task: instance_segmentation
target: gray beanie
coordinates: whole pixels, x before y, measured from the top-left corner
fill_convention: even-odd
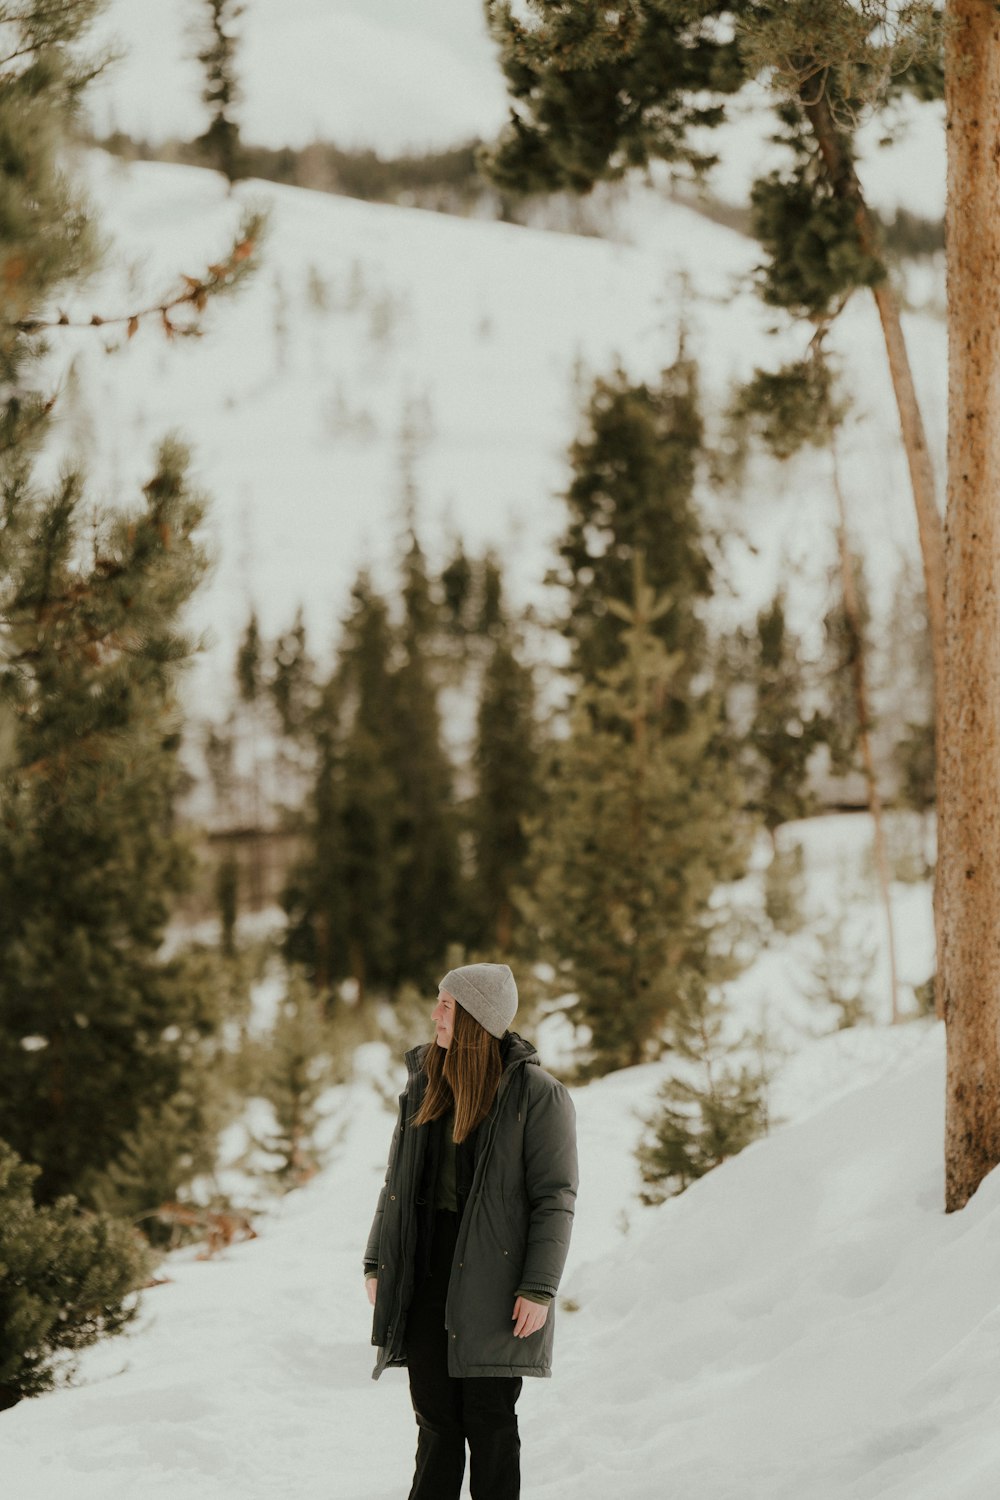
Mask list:
[[[509,965],[485,962],[461,966],[449,971],[440,982],[438,989],[446,991],[493,1036],[501,1039],[517,1011],[518,999],[517,985]]]

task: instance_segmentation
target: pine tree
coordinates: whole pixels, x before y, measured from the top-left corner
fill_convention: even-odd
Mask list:
[[[16,721],[16,752],[0,788],[0,1136],[42,1169],[39,1188],[46,1199],[76,1187],[87,1172],[109,1163],[143,1107],[168,1099],[176,1089],[183,1062],[167,1028],[198,1005],[198,997],[177,995],[177,966],[157,958],[172,900],[189,882],[193,859],[172,820],[181,726],[177,697],[178,673],[196,644],[179,630],[180,615],[207,566],[198,536],[205,505],[186,485],[187,452],[174,440],[167,440],[137,512],[100,514],[84,529],[82,480],[68,471],[52,495],[23,491],[33,522],[20,525],[17,570],[7,575],[1,611],[4,654],[0,699]]]
[[[308,648],[304,618],[300,605],[289,629],[279,635],[273,649],[271,667],[267,688],[276,719],[274,776],[282,807],[299,806],[305,795],[314,766],[313,723],[319,697],[315,662]]]
[[[518,658],[511,628],[496,640],[482,677],[473,758],[475,785],[467,822],[474,841],[476,901],[479,910],[478,947],[505,955],[525,942],[515,943],[514,887],[524,883],[528,853],[527,820],[538,813],[543,803],[538,725],[535,718],[535,692],[531,669]]]
[[[824,645],[823,676],[826,700],[823,715],[823,738],[829,749],[831,770],[840,777],[860,768],[860,738],[862,730],[854,674],[857,656],[870,654],[871,609],[867,579],[862,558],[856,552],[850,559],[859,605],[857,613],[845,608],[840,568],[831,571],[831,602],[824,615]]]
[[[486,637],[492,637],[503,630],[505,624],[502,600],[503,590],[502,574],[499,562],[493,554],[488,552],[482,561],[478,571],[478,610],[476,628],[479,634]]]
[[[799,931],[804,924],[803,904],[806,893],[804,851],[800,842],[784,848],[774,842],[771,860],[764,873],[764,896],[765,912],[775,931],[788,935]]]
[[[263,217],[247,214],[230,254],[149,309],[73,318],[57,306],[98,266],[103,245],[88,205],[74,187],[73,145],[85,88],[112,57],[79,51],[100,0],[53,0],[42,6],[4,7],[5,48],[0,73],[0,132],[5,146],[0,216],[4,291],[0,303],[0,1132],[38,1165],[20,1165],[12,1147],[0,1143],[0,1326],[0,1404],[46,1389],[72,1371],[72,1352],[124,1326],[135,1309],[125,1301],[147,1273],[144,1247],[131,1230],[105,1216],[78,1210],[66,1186],[86,1205],[144,1109],[163,1104],[180,1086],[191,1034],[212,1032],[218,1014],[182,964],[159,958],[170,901],[186,885],[191,857],[174,827],[173,798],[182,784],[177,677],[194,646],[179,629],[179,616],[205,565],[196,532],[203,504],[186,489],[184,449],[171,438],[162,445],[143,508],[130,516],[100,509],[84,518],[83,473],[69,462],[47,488],[33,474],[61,393],[46,390],[47,329],[118,324],[128,338],[152,315],[167,335],[195,330],[208,298],[235,289],[250,271]],[[42,1208],[31,1208],[31,1182],[37,1176]]]
[[[643,551],[652,588],[670,593],[674,608],[654,622],[654,630],[670,651],[683,642],[685,655],[672,693],[683,689],[683,680],[699,667],[703,637],[695,606],[711,593],[713,580],[693,495],[703,434],[694,363],[682,356],[664,372],[658,385],[631,384],[620,368],[610,379],[597,379],[586,413],[586,432],[571,448],[572,481],[565,497],[570,520],[559,550],[561,565],[549,578],[568,590],[569,608],[565,629],[572,645],[572,666],[584,681],[593,681],[600,670],[621,659],[624,625],[605,605],[605,599],[628,597],[632,578],[632,559],[637,548]]]
[[[74,1372],[76,1353],[104,1338],[124,1332],[139,1309],[134,1293],[148,1280],[154,1259],[144,1240],[127,1225],[108,1216],[81,1211],[73,1196],[61,1197],[51,1205],[35,1206],[32,1187],[40,1169],[21,1161],[11,1148],[0,1140],[0,1348],[0,1410],[66,1382]]]
[[[338,698],[333,682],[322,690],[314,728],[316,761],[314,783],[300,822],[305,850],[289,872],[281,897],[288,919],[283,948],[287,962],[300,964],[317,988],[326,990],[345,972],[348,936],[346,865],[342,840],[343,808]]]
[[[263,695],[265,684],[263,659],[264,649],[256,610],[252,608],[237,649],[236,666],[236,677],[239,696],[242,702],[249,705],[256,704]]]
[[[315,667],[307,647],[305,623],[300,605],[290,629],[279,636],[274,648],[272,669],[268,685],[281,730],[285,737],[294,742],[303,736],[308,727],[315,700],[314,673]]]
[[[261,1092],[274,1108],[275,1129],[256,1143],[276,1160],[270,1170],[285,1191],[305,1183],[323,1163],[314,1135],[321,1118],[316,1105],[333,1078],[330,1040],[324,1020],[323,997],[317,995],[306,977],[293,969],[288,973],[285,990],[262,1060]]]
[[[245,5],[239,0],[199,0],[205,10],[202,25],[203,40],[196,56],[206,73],[202,99],[211,112],[210,124],[194,143],[208,161],[232,183],[242,175],[242,147],[235,112],[241,96],[236,66],[238,35],[235,28],[245,11]]]
[[[294,869],[283,899],[290,921],[284,950],[289,961],[300,964],[321,989],[349,976],[363,998],[370,987],[388,984],[395,974],[395,907],[397,879],[394,831],[399,812],[398,758],[394,676],[396,640],[385,602],[375,591],[365,570],[355,580],[333,676],[321,691],[320,707],[311,718],[315,762],[314,785],[308,800],[304,827],[305,853]]]
[[[256,610],[252,608],[237,648],[235,670],[239,704],[236,716],[237,734],[237,756],[241,768],[240,781],[242,795],[239,822],[240,829],[249,834],[248,895],[251,906],[258,910],[264,903],[267,886],[266,851],[264,840],[264,826],[269,817],[268,799],[265,794],[264,746],[267,738],[265,644],[262,638]]]
[[[726,1040],[724,1007],[707,999],[676,1037],[673,1055],[677,1071],[662,1084],[657,1095],[657,1107],[646,1121],[647,1134],[636,1153],[646,1190],[640,1195],[646,1204],[656,1204],[676,1195],[769,1131],[768,1100],[769,1068],[761,1049],[754,1062],[732,1060],[746,1049],[747,1038],[738,1043]]]
[[[712,695],[687,698],[684,721],[679,727],[671,706],[671,690],[683,667],[678,653],[669,654],[653,627],[671,605],[664,597],[656,601],[641,572],[642,556],[635,554],[632,605],[609,599],[608,606],[624,624],[624,659],[581,688],[573,701],[568,737],[554,743],[547,763],[545,812],[528,822],[531,856],[528,882],[517,896],[525,921],[536,928],[541,954],[553,964],[558,985],[577,994],[569,1015],[589,1030],[589,1071],[637,1064],[662,1051],[671,1024],[693,1005],[708,981],[725,973],[723,914],[709,904],[717,885],[741,874],[749,847],[741,787],[727,748],[720,705]]]
[[[442,571],[440,581],[447,631],[463,637],[470,629],[469,610],[473,592],[474,571],[472,564],[465,551],[462,541],[458,539],[454,546],[454,551]]]
[[[366,572],[356,582],[338,661],[337,678],[341,690],[342,795],[340,836],[343,858],[347,936],[346,961],[343,972],[355,981],[360,999],[373,987],[386,986],[394,977],[396,957],[395,921],[397,892],[396,822],[400,814],[399,756],[395,677],[396,640],[385,601],[376,593]]]
[[[753,670],[754,710],[748,738],[756,759],[756,785],[749,804],[759,812],[771,836],[782,822],[808,816],[816,802],[807,784],[807,766],[822,730],[816,713],[807,714],[804,704],[805,684],[796,641],[790,634],[786,622],[784,597],[779,589],[770,604],[758,613],[756,628],[756,650]]]
[[[39,387],[39,364],[48,347],[39,311],[97,267],[101,244],[86,201],[74,187],[66,157],[85,84],[101,67],[101,59],[83,57],[77,47],[99,9],[99,0],[58,0],[42,10],[9,17],[8,51],[14,55],[0,74],[0,126],[5,144],[4,194],[0,209],[0,241],[3,245],[4,290],[0,305],[0,373],[4,382],[0,408],[0,478],[3,500],[3,525],[0,529],[0,576],[18,568],[23,528],[29,524],[32,505],[28,489],[32,463],[44,439],[53,402]]]
[[[403,565],[404,616],[400,631],[401,660],[393,675],[395,769],[400,791],[392,837],[395,859],[396,982],[408,979],[420,985],[433,985],[448,941],[462,934],[466,915],[459,864],[458,821],[454,802],[452,769],[443,741],[437,688],[434,676],[434,650],[439,619],[422,550],[412,531]]]

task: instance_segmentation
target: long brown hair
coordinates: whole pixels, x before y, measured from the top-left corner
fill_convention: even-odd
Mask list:
[[[455,1111],[453,1138],[457,1144],[465,1139],[488,1114],[495,1098],[503,1070],[500,1053],[500,1041],[491,1034],[460,1005],[455,1004],[453,1037],[447,1050],[431,1042],[425,1051],[422,1066],[428,1080],[426,1090],[413,1124],[422,1125],[441,1117],[454,1105]]]

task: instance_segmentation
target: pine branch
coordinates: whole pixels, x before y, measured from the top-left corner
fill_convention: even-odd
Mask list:
[[[200,336],[202,331],[197,322],[179,324],[171,321],[170,313],[179,308],[193,307],[197,313],[202,313],[210,296],[233,290],[257,264],[250,263],[265,227],[265,215],[252,213],[244,224],[227,258],[223,261],[210,264],[201,278],[182,274],[184,287],[171,297],[125,314],[111,316],[94,313],[89,319],[75,320],[62,311],[56,319],[28,318],[15,322],[12,327],[23,334],[34,334],[44,328],[67,327],[81,328],[126,325],[129,340],[137,332],[141,319],[158,314],[168,339],[178,334],[184,336]]]

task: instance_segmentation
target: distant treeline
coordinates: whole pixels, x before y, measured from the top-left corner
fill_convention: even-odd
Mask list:
[[[241,145],[239,175],[376,202],[418,207],[463,216],[474,214],[519,223],[528,216],[524,201],[500,190],[480,173],[475,156],[481,142],[476,140],[442,151],[384,157],[372,149],[346,150],[329,142],[315,141],[302,148]],[[893,217],[878,216],[890,256],[895,259],[915,259],[935,256],[944,250],[944,219],[929,219],[897,207]],[[158,144],[117,131],[93,142],[122,158],[205,165],[204,151],[197,142],[172,139]],[[751,207],[727,202],[706,191],[676,185],[670,196],[709,219],[752,238]],[[567,226],[575,231],[578,226],[570,219]]]
[[[347,150],[319,140],[300,148],[240,144],[239,176],[328,192],[372,202],[395,203],[462,215],[487,203],[500,218],[513,199],[485,180],[478,171],[475,159],[478,140],[443,151],[384,158],[373,149]],[[173,138],[158,144],[117,131],[94,142],[112,153],[130,160],[153,160],[204,166],[206,154],[197,142]]]

